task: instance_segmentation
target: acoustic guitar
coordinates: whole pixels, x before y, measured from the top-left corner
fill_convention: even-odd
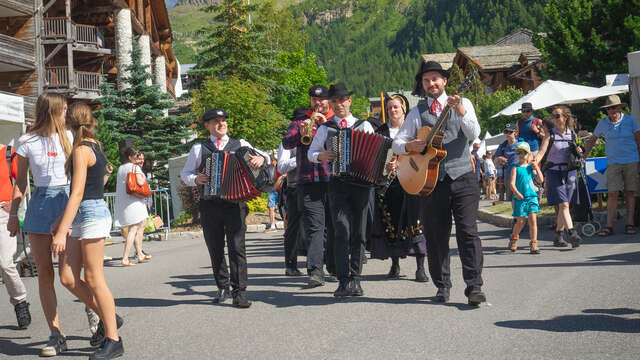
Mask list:
[[[432,192],[436,185],[438,180],[439,164],[446,157],[447,151],[442,149],[444,134],[442,128],[452,109],[447,104],[433,126],[424,126],[419,129],[417,133],[416,140],[425,140],[426,146],[422,152],[412,152],[398,156],[397,178],[405,191],[410,194],[418,194],[421,196],[427,196]],[[477,75],[476,70],[467,77],[459,87],[455,94],[461,94],[469,87]]]

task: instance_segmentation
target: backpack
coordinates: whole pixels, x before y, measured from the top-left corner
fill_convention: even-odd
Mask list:
[[[7,163],[9,174],[9,178],[13,184],[15,179],[13,178],[11,170],[11,166],[14,156],[15,158],[16,152],[12,153],[12,146],[8,145],[7,144],[6,149],[5,156]]]
[[[568,171],[579,169],[582,163],[582,158],[579,152],[577,151],[578,147],[576,140],[576,135],[574,131],[570,129],[571,135],[571,141],[565,140],[557,140],[560,141],[567,141],[569,144],[569,149],[568,154],[567,163],[553,163],[546,160],[549,152],[555,140],[555,135],[552,131],[550,135],[549,143],[546,154],[544,155],[543,162],[544,162],[543,171],[547,170],[547,169],[556,165],[566,165]]]

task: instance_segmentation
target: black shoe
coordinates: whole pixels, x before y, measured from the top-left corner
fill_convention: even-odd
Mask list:
[[[415,281],[418,282],[428,282],[429,280],[429,279],[424,270],[425,269],[418,269],[415,274],[416,276]]]
[[[216,295],[212,300],[212,302],[216,304],[220,303],[224,303],[226,300],[231,298],[231,294],[229,289],[227,288],[221,288],[223,289],[218,289]]]
[[[468,298],[468,304],[472,306],[479,306],[481,303],[486,302],[486,295],[479,289],[474,289],[469,291],[465,291],[466,294],[465,294]]]
[[[285,276],[303,276],[303,273],[296,268],[286,268],[285,272]]]
[[[581,243],[582,239],[579,235],[575,229],[571,229],[567,232],[569,233],[568,238],[571,243],[572,248],[576,248],[580,246],[580,241]]]
[[[14,306],[14,308],[16,315],[19,330],[20,329],[26,329],[30,325],[31,321],[31,317],[29,309],[30,304],[25,301],[21,301]]]
[[[400,278],[400,270],[399,266],[396,266],[392,265],[390,269],[388,274],[385,276],[389,279],[396,279]]]
[[[444,303],[449,301],[450,296],[450,292],[449,288],[438,288],[434,301]]]
[[[351,291],[348,288],[349,283],[341,281],[338,288],[337,289],[334,293],[334,297],[341,298],[346,297],[351,295]]]
[[[102,346],[88,358],[91,360],[103,360],[112,359],[120,357],[124,354],[124,350],[123,343],[121,338],[117,341],[107,338]]]
[[[325,279],[329,282],[338,282],[338,280],[336,274],[332,273],[326,278],[328,279]]]
[[[96,333],[91,336],[90,340],[90,344],[93,348],[94,347],[102,346],[105,340],[105,331],[103,323],[101,319],[98,324],[98,327]],[[122,326],[124,322],[122,318],[117,314],[116,315],[116,324],[118,329]]]
[[[250,307],[252,303],[246,299],[241,291],[237,291],[233,296],[233,306],[237,307],[238,308],[248,308]]]
[[[563,231],[556,231],[555,233],[553,245],[555,247],[567,247],[568,245],[563,238]]]
[[[348,286],[348,291],[350,292],[350,296],[363,296],[364,293],[362,287],[361,289],[360,280],[358,279],[353,279],[349,281]]]
[[[309,277],[308,282],[307,284],[309,288],[312,288],[322,286],[324,285],[324,281],[323,276],[315,274],[311,274]]]

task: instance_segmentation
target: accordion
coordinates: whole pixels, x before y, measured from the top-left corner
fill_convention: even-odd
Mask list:
[[[329,163],[329,170],[333,176],[339,177],[343,177],[347,180],[354,180],[368,184],[379,186],[386,186],[390,180],[390,175],[386,166],[392,158],[393,153],[391,149],[392,143],[392,139],[386,137],[380,134],[370,133],[360,130],[354,130],[350,128],[340,129],[329,127],[328,132],[327,140],[325,144],[326,148],[335,152],[337,156],[334,160]]]
[[[266,164],[259,168],[251,168],[249,155],[259,155],[254,149],[247,147],[242,147],[234,153],[230,153],[222,151],[214,151],[210,156],[205,159],[205,164],[204,171],[208,178],[208,182],[203,187],[202,197],[204,200],[219,199],[231,201],[248,201],[260,196],[261,193],[271,191],[273,184]]]

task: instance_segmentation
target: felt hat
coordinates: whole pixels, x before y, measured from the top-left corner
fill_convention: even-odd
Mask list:
[[[528,102],[524,102],[526,103],[522,103],[521,108],[518,110],[522,112],[529,111],[533,111],[533,108],[532,103]]]
[[[627,105],[626,103],[622,103],[618,95],[609,95],[606,99],[604,105],[600,107],[602,108],[600,109],[605,109],[611,107],[622,105],[626,106]]]
[[[333,99],[338,98],[344,96],[349,96],[353,94],[353,92],[348,91],[344,83],[340,82],[339,83],[333,84],[330,87],[328,93],[328,97],[329,99]]]
[[[311,87],[310,87],[308,91],[309,96],[312,97],[316,97],[325,99],[328,98],[328,93],[329,89],[326,87],[322,85],[315,85]]]

